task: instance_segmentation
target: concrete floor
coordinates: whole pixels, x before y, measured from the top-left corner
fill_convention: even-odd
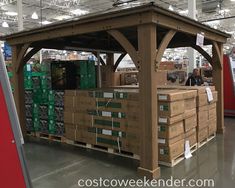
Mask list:
[[[101,177],[110,178],[125,179],[138,178],[136,172],[138,165],[137,161],[94,151],[68,146],[57,144],[52,144],[30,141],[25,144],[25,150],[29,169],[34,188],[78,188],[77,183],[78,179],[97,178]],[[176,178],[213,178],[216,184],[215,188],[232,188],[235,184],[235,118],[226,118],[225,123],[226,127],[224,136],[219,135],[209,143],[194,153],[192,158],[185,160],[173,168],[162,167],[161,170],[162,178],[166,179],[170,177],[171,175]]]

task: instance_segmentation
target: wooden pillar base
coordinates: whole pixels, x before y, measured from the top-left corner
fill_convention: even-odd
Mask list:
[[[158,166],[156,169],[152,170],[147,169],[140,167],[138,167],[138,175],[141,177],[146,177],[146,178],[151,180],[154,179],[158,179],[160,176],[160,169]]]
[[[219,134],[224,134],[224,128],[220,129],[222,128],[218,129],[217,129],[216,133]]]

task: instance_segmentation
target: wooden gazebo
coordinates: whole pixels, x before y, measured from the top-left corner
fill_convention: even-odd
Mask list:
[[[160,169],[158,165],[158,147],[157,100],[157,73],[159,64],[166,48],[185,47],[191,47],[199,52],[210,62],[213,67],[213,79],[218,92],[217,115],[217,133],[223,133],[224,127],[223,88],[223,44],[231,36],[227,34],[204,25],[196,21],[159,7],[152,3],[142,6],[120,10],[115,10],[98,14],[85,16],[78,19],[53,24],[46,26],[1,37],[0,39],[5,41],[11,45],[12,49],[12,58],[15,90],[14,95],[20,121],[23,133],[25,130],[25,116],[23,67],[30,58],[42,48],[93,51],[98,51],[107,53],[108,59],[106,65],[109,71],[107,72],[112,78],[112,73],[118,65],[126,53],[130,55],[140,74],[139,86],[140,90],[141,114],[140,112],[142,132],[141,133],[141,148],[139,174],[152,178],[159,177],[160,173]],[[203,32],[205,37],[204,45],[212,45],[212,57],[205,51],[201,47],[196,45],[196,35]],[[117,52],[122,54],[116,63],[112,55]]]

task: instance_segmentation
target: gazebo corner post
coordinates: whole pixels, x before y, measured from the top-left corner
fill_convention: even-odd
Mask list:
[[[25,105],[25,100],[24,81],[24,73],[23,68],[18,69],[20,68],[18,67],[24,67],[19,65],[22,63],[23,59],[24,56],[21,56],[21,59],[18,59],[21,48],[20,46],[12,46],[12,58],[13,76],[13,82],[14,92],[13,94],[17,111],[21,128],[23,136],[27,135],[26,134],[26,124]]]
[[[152,23],[149,24],[141,25],[138,26],[138,41],[140,72],[139,71],[140,77],[139,83],[140,91],[140,102],[141,106],[140,115],[140,121],[141,129],[140,136],[141,140],[140,151],[140,167],[138,167],[138,173],[140,176],[144,176],[150,179],[160,178],[160,169],[158,165],[158,141],[157,104],[157,84],[156,60],[156,51],[157,47],[156,38],[157,38],[156,25]]]
[[[105,65],[107,68],[106,72],[107,74],[107,78],[108,86],[111,87],[109,86],[114,86],[114,75],[115,77],[114,70],[114,53],[107,53],[106,56],[106,65]]]
[[[213,75],[213,82],[215,86],[215,88],[218,92],[218,99],[216,109],[217,107],[217,133],[222,134],[224,133],[224,95],[223,90],[224,92],[223,75],[223,43],[213,42],[212,49],[213,71],[212,73]]]

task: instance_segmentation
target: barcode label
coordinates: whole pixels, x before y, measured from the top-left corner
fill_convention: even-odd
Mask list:
[[[114,98],[113,95],[113,93],[104,92],[103,96],[105,97],[103,98]]]
[[[165,95],[159,95],[159,98],[157,99],[162,100],[167,100],[167,96]]]
[[[159,117],[159,123],[167,123],[167,118],[163,118]]]

